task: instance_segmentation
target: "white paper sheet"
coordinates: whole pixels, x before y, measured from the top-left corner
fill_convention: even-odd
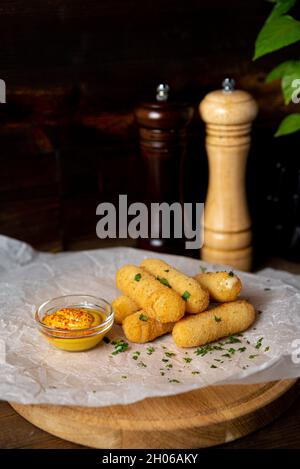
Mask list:
[[[139,263],[143,258],[157,256],[150,252],[126,248],[117,248],[58,254],[38,253],[24,243],[0,235],[0,399],[22,403],[43,403],[88,406],[101,406],[130,403],[149,397],[171,395],[218,383],[248,383],[300,376],[300,365],[297,356],[297,347],[300,355],[300,291],[300,277],[268,269],[258,275],[239,273],[244,286],[242,296],[248,298],[260,312],[254,326],[237,339],[241,342],[227,344],[227,339],[221,340],[221,350],[214,350],[202,356],[195,353],[196,349],[179,349],[173,342],[171,335],[165,336],[150,344],[138,345],[130,343],[127,351],[113,356],[114,346],[110,344],[103,344],[90,351],[73,353],[58,350],[50,345],[38,332],[34,319],[34,312],[39,304],[53,297],[74,293],[90,294],[112,301],[117,294],[114,279],[116,270],[125,263]],[[211,270],[220,270],[219,266],[212,266],[193,259],[167,255],[158,255],[189,275],[197,274],[201,265]],[[111,339],[124,337],[120,326],[115,326],[108,335]],[[136,361],[132,357],[136,351],[141,353]],[[155,349],[150,355],[147,350],[150,345]],[[262,346],[256,347],[260,338]]]

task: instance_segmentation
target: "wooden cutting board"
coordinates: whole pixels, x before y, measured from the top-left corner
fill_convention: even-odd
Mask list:
[[[300,393],[295,380],[283,380],[274,382],[251,385],[237,385],[209,387],[186,393],[168,397],[151,398],[129,405],[120,405],[98,408],[40,405],[24,405],[13,403],[9,403],[19,414],[36,426],[63,439],[94,448],[164,448],[200,448],[228,442],[243,436],[265,425],[280,415]]]

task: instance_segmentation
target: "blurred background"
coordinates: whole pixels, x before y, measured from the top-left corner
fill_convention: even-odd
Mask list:
[[[26,241],[38,249],[54,251],[118,245],[136,245],[134,240],[98,240],[96,234],[96,206],[103,201],[116,202],[119,194],[128,194],[129,201],[143,201],[145,171],[140,153],[138,129],[134,116],[134,108],[144,100],[154,100],[157,84],[167,82],[171,87],[170,100],[189,103],[195,110],[195,116],[189,128],[186,152],[181,174],[184,201],[204,202],[207,186],[207,163],[204,142],[204,127],[198,116],[198,103],[210,91],[220,87],[225,76],[235,77],[237,87],[249,91],[258,101],[260,112],[254,124],[247,173],[247,190],[254,231],[257,263],[263,262],[269,256],[279,256],[300,261],[300,250],[297,235],[300,229],[300,180],[299,133],[277,138],[273,136],[282,117],[297,105],[284,105],[279,83],[265,84],[265,75],[280,61],[297,56],[297,45],[252,62],[256,37],[270,11],[271,3],[261,0],[244,1],[240,0],[162,0],[158,1],[118,0],[50,0],[43,2],[36,0],[0,0],[0,76],[7,84],[7,103],[0,106],[0,233]]]

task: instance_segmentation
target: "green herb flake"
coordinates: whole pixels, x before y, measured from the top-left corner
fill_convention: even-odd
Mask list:
[[[104,343],[109,344],[110,343],[110,339],[106,336],[105,335],[103,339]]]
[[[146,351],[148,355],[152,355],[154,353],[155,349],[154,347],[148,347]]]
[[[261,310],[257,310],[257,314],[260,314],[258,315],[262,314],[262,311]]]
[[[271,291],[271,288],[264,288],[264,291]]]
[[[193,358],[187,357],[183,357],[183,360],[187,363],[191,363],[192,359]]]
[[[202,357],[206,355],[208,353],[213,351],[214,350],[214,346],[209,345],[211,344],[206,344],[208,345],[205,345],[196,349],[194,352],[197,355]]]
[[[127,342],[126,342],[122,339],[117,339],[112,342],[112,345],[113,343],[115,349],[112,353],[112,355],[116,355],[120,353],[125,352],[128,348],[129,346]]]
[[[268,345],[267,348],[266,346],[264,351],[267,352],[271,349],[270,348]]]
[[[231,355],[229,353],[225,353],[225,354],[220,355],[223,357],[231,358]]]
[[[205,273],[207,270],[207,268],[203,266],[199,265],[201,266],[199,268],[202,273]]]
[[[213,349],[217,351],[221,351],[225,349],[224,348],[218,345],[219,346],[216,345],[212,347],[214,348]]]
[[[182,294],[182,298],[186,301],[190,298],[191,294],[187,291],[186,291]]]
[[[236,351],[237,350],[233,348],[229,348],[228,351],[230,354],[234,354]]]
[[[167,363],[169,364],[166,364],[166,368],[169,369],[173,368],[173,365],[171,363]]]
[[[144,362],[140,362],[136,365],[138,365],[138,367],[142,368],[146,368],[147,366]]]
[[[169,359],[163,358],[162,361],[166,363],[167,362],[169,362]]]
[[[262,337],[259,339],[258,340],[255,346],[256,349],[260,349],[262,345],[263,337]]]
[[[168,286],[166,287],[171,288],[171,286],[166,278],[158,276],[156,276],[156,278],[159,282],[165,286]]]
[[[218,368],[216,365],[213,364],[209,367],[214,369]]]
[[[160,374],[162,376],[166,375],[165,374],[165,372],[161,371]]]
[[[164,272],[169,273],[169,269],[165,269],[167,270],[164,270]]]
[[[249,359],[253,359],[257,357],[259,355],[255,354],[257,355],[253,354],[255,355],[249,355]]]
[[[246,351],[246,347],[242,347],[237,350],[242,353],[242,352]]]
[[[215,315],[214,318],[215,322],[221,322],[222,319],[220,319],[222,318]]]
[[[170,358],[174,356],[176,356],[176,354],[172,352],[165,352],[165,355]]]
[[[123,374],[122,379],[127,379],[127,377],[128,376],[124,375]]]
[[[140,320],[145,322],[148,321],[148,316],[147,316],[142,313],[141,313],[139,317],[139,321]]]
[[[201,373],[198,371],[192,371],[191,374],[194,375],[198,375]]]
[[[241,343],[241,340],[239,339],[235,336],[229,336],[227,341],[224,343],[227,344]]]
[[[235,275],[233,271],[231,271],[227,274],[231,277],[233,277]]]
[[[141,273],[137,273],[134,278],[135,281],[139,282],[142,276]]]
[[[180,383],[180,381],[176,379],[169,379],[169,381],[168,379],[169,383]]]

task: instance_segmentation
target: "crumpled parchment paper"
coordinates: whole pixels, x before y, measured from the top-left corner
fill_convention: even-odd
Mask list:
[[[36,252],[27,244],[0,235],[0,399],[27,404],[43,403],[88,406],[102,406],[132,403],[147,397],[171,395],[218,383],[250,383],[300,376],[300,290],[300,277],[267,268],[258,275],[239,273],[243,283],[242,296],[248,298],[260,313],[255,324],[242,335],[230,340],[225,339],[215,343],[213,349],[196,349],[180,349],[173,343],[171,335],[165,336],[150,344],[130,344],[127,351],[113,356],[114,346],[110,343],[101,345],[91,351],[72,353],[58,350],[50,345],[37,330],[34,319],[34,312],[39,304],[53,297],[74,293],[92,294],[112,301],[117,294],[114,278],[116,270],[125,263],[138,263],[145,257],[157,256],[150,252],[127,248],[118,248],[54,254]],[[200,265],[213,270],[221,270],[217,265],[212,266],[193,259],[168,255],[158,255],[163,259],[191,276],[199,271]],[[115,325],[108,335],[110,339],[124,337],[121,328]]]

